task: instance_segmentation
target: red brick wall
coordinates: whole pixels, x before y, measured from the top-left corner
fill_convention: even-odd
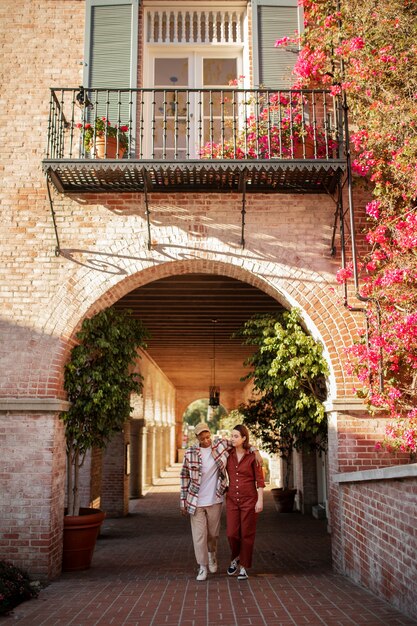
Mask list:
[[[0,508],[1,514],[0,559],[6,559],[23,568],[33,571],[41,578],[52,578],[59,573],[62,548],[61,538],[62,534],[65,479],[65,453],[63,425],[56,415],[36,413],[22,414],[0,415],[0,485]]]
[[[362,481],[334,482],[338,474],[380,469],[385,467],[409,464],[410,459],[404,454],[393,455],[375,451],[375,443],[383,435],[386,419],[381,417],[373,419],[365,415],[357,417],[347,412],[331,417],[329,433],[330,513],[333,560],[335,568],[376,593],[382,596],[409,615],[417,616],[417,600],[415,592],[415,555],[417,551],[417,479],[411,476],[402,480],[384,478]]]
[[[126,447],[130,442],[130,425],[128,421],[125,425],[123,432],[115,434],[104,451],[103,458],[102,488],[101,507],[106,513],[107,517],[120,517],[128,514],[129,489],[128,491],[129,479],[126,470]]]
[[[71,338],[85,316],[106,307],[131,290],[164,276],[194,272],[221,274],[249,282],[287,305],[301,307],[310,331],[322,339],[331,368],[331,397],[351,397],[355,383],[344,370],[344,348],[356,338],[357,326],[363,324],[361,316],[343,308],[343,292],[334,280],[340,261],[339,241],[336,257],[330,256],[335,204],[328,196],[247,194],[245,249],[240,248],[241,200],[240,194],[150,194],[152,251],[148,251],[144,197],[140,194],[113,194],[64,197],[53,193],[62,256],[55,257],[55,236],[41,163],[46,143],[50,87],[82,85],[85,2],[77,0],[4,0],[0,5],[0,20],[3,44],[0,77],[2,86],[1,127],[12,131],[5,134],[0,157],[0,210],[3,220],[0,236],[1,361],[0,398],[63,398],[62,373]],[[56,411],[40,414],[29,411],[11,412],[0,410],[0,476],[5,487],[0,494],[1,519],[6,521],[6,532],[0,543],[0,558],[13,556],[14,562],[46,577],[53,577],[59,570],[65,467],[63,430]],[[331,517],[335,566],[393,601],[410,607],[411,600],[401,600],[408,580],[411,589],[409,546],[417,535],[411,516],[416,516],[415,480],[341,486],[331,483]],[[336,426],[331,425],[330,475],[398,462],[378,455],[373,451],[374,440],[382,430],[382,422],[342,413]],[[366,195],[360,189],[355,192],[356,217],[361,228]],[[394,494],[405,504],[409,523],[397,511]],[[145,410],[151,415],[153,405],[150,397]]]
[[[416,519],[417,479],[410,479],[400,480],[386,480],[344,484],[332,490],[332,545],[334,566],[336,570],[346,574],[361,585],[370,589],[410,615],[417,616],[417,600],[415,592],[415,556],[417,552],[417,524]]]

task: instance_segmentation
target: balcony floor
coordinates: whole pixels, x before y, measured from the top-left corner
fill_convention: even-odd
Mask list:
[[[45,159],[43,163],[43,172],[48,174],[55,188],[61,193],[136,192],[182,192],[203,192],[290,193],[303,193],[314,194],[333,193],[341,179],[346,168],[346,160],[321,159],[219,160],[163,161],[127,159],[115,160]]]

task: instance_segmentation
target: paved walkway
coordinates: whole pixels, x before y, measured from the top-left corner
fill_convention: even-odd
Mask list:
[[[416,625],[417,621],[411,620],[347,579],[331,572],[330,539],[326,531],[326,522],[297,514],[277,514],[274,509],[271,494],[267,491],[265,495],[265,510],[260,517],[256,542],[254,563],[249,580],[240,582],[225,573],[230,558],[223,523],[219,554],[219,572],[204,582],[195,581],[196,569],[188,520],[180,516],[178,508],[178,465],[164,474],[164,478],[144,498],[131,502],[131,513],[127,518],[106,520],[96,548],[91,569],[80,573],[65,573],[41,592],[39,598],[19,605],[10,616],[0,619],[1,624],[79,626],[288,626]]]

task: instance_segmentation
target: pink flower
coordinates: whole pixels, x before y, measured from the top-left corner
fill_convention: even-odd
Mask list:
[[[379,214],[379,209],[381,205],[380,201],[376,200],[375,200],[373,201],[372,201],[366,205],[366,213],[371,217],[377,220],[379,218],[380,212]]]

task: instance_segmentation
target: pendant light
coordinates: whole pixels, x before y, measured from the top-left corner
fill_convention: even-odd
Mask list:
[[[218,323],[218,319],[212,319],[213,327],[213,341],[212,364],[212,382],[209,388],[209,407],[218,407],[220,403],[220,388],[216,384],[216,324]]]

